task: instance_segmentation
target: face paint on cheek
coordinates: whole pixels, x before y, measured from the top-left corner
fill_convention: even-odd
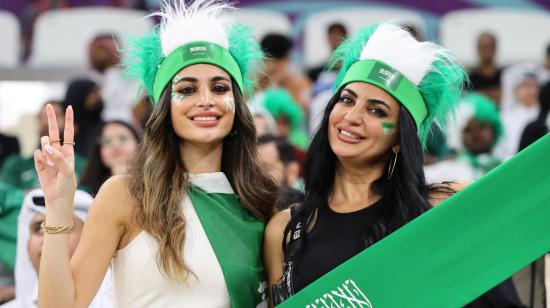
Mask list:
[[[180,101],[184,100],[187,96],[184,95],[174,90],[172,90],[171,95],[173,101]]]
[[[179,101],[185,100],[186,96],[182,94],[177,92],[174,87],[181,79],[181,77],[180,76],[176,74],[173,79],[172,82],[172,89],[171,94],[172,100]]]
[[[383,131],[386,136],[392,134],[396,126],[396,124],[395,123],[387,122],[382,122],[382,125]]]
[[[224,102],[227,110],[228,110],[232,113],[236,112],[235,111],[235,103],[234,98],[228,95],[227,95],[225,96],[224,97]]]

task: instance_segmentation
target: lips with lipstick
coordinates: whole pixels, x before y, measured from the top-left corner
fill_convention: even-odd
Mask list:
[[[342,141],[349,143],[355,144],[358,143],[366,138],[359,135],[348,130],[340,128],[338,128],[338,138]]]
[[[213,127],[217,125],[218,125],[219,121],[222,117],[223,115],[213,112],[207,112],[203,113],[200,113],[196,114],[191,117],[191,121],[197,126],[202,127]]]

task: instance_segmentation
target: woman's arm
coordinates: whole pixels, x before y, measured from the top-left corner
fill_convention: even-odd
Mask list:
[[[44,234],[44,239],[41,257],[39,280],[39,307],[87,307],[93,299],[103,280],[110,262],[116,251],[120,241],[126,230],[127,220],[131,213],[124,194],[127,190],[124,177],[114,177],[107,181],[100,190],[91,207],[81,235],[79,243],[72,257],[69,256],[69,236],[65,234]]]
[[[44,236],[39,273],[39,306],[43,308],[54,307],[87,307],[96,293],[105,274],[109,263],[125,230],[127,211],[125,205],[125,183],[121,178],[115,178],[104,185],[92,206],[72,262],[70,262],[69,233],[51,233],[45,232]],[[52,106],[47,105],[49,135],[41,138],[41,150],[34,151],[35,164],[46,203],[46,226],[68,226],[72,223],[74,208],[74,198],[76,187],[76,178],[74,170],[73,130],[73,116],[71,106],[67,109],[65,122],[64,145],[60,142],[59,131]]]
[[[268,223],[265,230],[264,235],[263,253],[264,263],[267,273],[269,287],[270,301],[270,307],[273,307],[272,294],[272,286],[278,282],[279,282],[283,275],[284,254],[282,248],[284,237],[284,231],[291,217],[289,209],[276,214]]]

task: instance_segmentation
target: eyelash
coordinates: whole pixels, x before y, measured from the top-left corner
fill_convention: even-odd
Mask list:
[[[374,107],[371,107],[367,108],[368,112],[378,117],[387,117],[388,115],[383,109]],[[347,106],[353,106],[355,103],[353,99],[349,97],[345,96],[341,96],[339,100],[339,102]]]
[[[352,98],[345,96],[341,96],[339,100],[339,102],[343,103],[345,105],[349,106],[353,106],[354,102]]]
[[[386,117],[388,116],[386,112],[383,110],[379,108],[369,108],[368,111],[378,117]]]
[[[214,93],[220,94],[224,94],[230,90],[230,88],[224,85],[220,84],[216,84],[212,86],[211,91]],[[184,88],[176,90],[176,92],[187,96],[197,92],[197,89],[194,87],[184,87]]]

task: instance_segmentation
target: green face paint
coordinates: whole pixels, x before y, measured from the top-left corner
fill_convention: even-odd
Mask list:
[[[386,135],[390,135],[393,131],[395,129],[396,125],[395,123],[387,122],[382,122],[382,126],[384,134]]]

